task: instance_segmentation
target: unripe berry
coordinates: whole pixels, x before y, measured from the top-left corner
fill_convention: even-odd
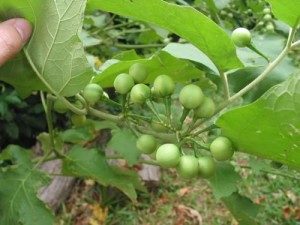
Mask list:
[[[87,102],[91,105],[93,105],[99,101],[103,94],[103,90],[101,86],[97,84],[93,83],[91,83],[86,86],[83,91],[83,96]]]
[[[124,74],[120,74],[115,78],[114,83],[114,87],[117,92],[121,94],[127,94],[131,89],[134,85],[134,81],[132,77],[128,74],[122,73]]]
[[[183,155],[185,156],[181,156],[180,159],[179,164],[177,168],[178,172],[183,178],[190,179],[197,176],[199,171],[198,161],[196,157],[191,155]]]
[[[199,107],[194,110],[194,113],[197,118],[208,118],[212,116],[215,112],[215,105],[212,99],[207,97],[204,97],[204,99],[202,103]]]
[[[187,85],[180,91],[179,98],[180,103],[182,104],[184,108],[189,109],[194,109],[201,105],[204,99],[204,96],[202,91],[201,88],[196,85],[192,84],[188,84],[190,85]]]
[[[63,114],[67,112],[68,110],[68,109],[64,102],[59,99],[56,99],[54,102],[54,103],[53,107],[56,112],[59,113]]]
[[[245,28],[236,28],[232,33],[231,38],[235,45],[239,47],[246,47],[250,45],[251,41],[251,34],[249,30]]]
[[[154,89],[159,96],[162,97],[170,96],[174,92],[175,86],[174,82],[171,77],[170,77],[166,75],[161,75],[155,78],[153,85]]]
[[[233,147],[231,142],[228,138],[224,137],[218,137],[211,143],[210,148],[211,153],[214,158],[219,161],[224,161],[229,159],[233,156],[234,152]]]
[[[157,150],[156,155],[156,159],[160,166],[167,168],[176,167],[178,164],[180,160],[180,153],[179,149],[176,145],[172,144],[162,144]]]
[[[153,136],[149,135],[141,135],[138,139],[136,145],[136,146],[142,153],[149,154],[153,153],[156,150],[157,146],[157,142],[155,138]]]
[[[201,177],[208,178],[214,175],[215,171],[216,171],[216,167],[215,162],[212,157],[206,156],[198,158],[199,174]]]
[[[131,75],[136,83],[140,83],[144,82],[148,75],[147,69],[143,64],[139,63],[136,63],[132,65],[129,69],[129,75]]]
[[[131,102],[138,104],[142,104],[146,102],[146,100],[150,98],[151,93],[150,89],[147,85],[143,84],[136,84],[132,89],[130,93],[130,98]]]

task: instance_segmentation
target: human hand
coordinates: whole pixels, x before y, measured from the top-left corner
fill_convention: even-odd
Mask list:
[[[4,22],[0,23],[0,66],[4,64],[4,63],[15,55],[20,51],[31,35],[32,29],[30,24],[25,19],[17,18],[15,19],[11,19]]]

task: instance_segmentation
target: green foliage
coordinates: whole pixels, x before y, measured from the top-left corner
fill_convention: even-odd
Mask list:
[[[118,153],[127,160],[130,165],[132,165],[136,163],[140,155],[140,153],[136,146],[136,143],[137,139],[131,131],[127,129],[117,129],[113,131],[111,140],[109,141],[108,146],[113,150]]]
[[[17,0],[1,1],[1,11],[6,10],[9,14],[12,10],[30,20],[34,26],[32,38],[19,55],[0,69],[0,79],[11,84],[25,97],[35,90],[43,90],[40,94],[49,132],[38,135],[45,156],[34,166],[27,152],[14,146],[3,152],[0,157],[1,176],[0,195],[4,196],[0,204],[0,210],[5,214],[0,220],[1,224],[52,224],[53,217],[36,196],[38,189],[47,182],[46,176],[36,170],[40,164],[54,157],[63,160],[63,174],[84,179],[92,179],[105,186],[113,186],[124,192],[131,200],[136,201],[137,195],[136,190],[144,190],[136,173],[129,169],[139,163],[146,163],[167,168],[176,168],[183,178],[208,177],[216,199],[222,199],[241,225],[255,224],[256,208],[248,199],[237,194],[240,177],[238,172],[240,161],[233,163],[215,163],[231,159],[235,149],[299,168],[300,125],[299,84],[299,73],[260,96],[275,83],[286,79],[296,67],[290,59],[278,66],[290,50],[300,45],[294,28],[283,51],[281,41],[286,43],[287,27],[275,20],[266,3],[260,0],[257,4],[250,0],[242,1],[234,0],[226,7],[218,1],[192,1],[134,0],[88,1],[89,11],[84,16],[87,0],[46,1],[28,0],[18,4]],[[9,136],[17,139],[19,130],[7,106],[23,103],[15,96],[1,94],[0,99],[0,119],[8,123],[4,127]],[[284,6],[274,1],[270,1],[275,16],[292,26],[298,20],[299,8],[291,8],[291,0]],[[104,134],[111,137],[106,146],[114,155],[107,155],[100,150],[98,141],[103,129],[109,129]],[[63,121],[61,126],[73,128],[62,131],[52,123],[62,115],[53,114],[52,109],[65,113],[70,121]],[[245,168],[252,167],[255,172],[281,173],[265,165],[250,162]],[[111,166],[107,159],[126,159],[126,168]],[[248,29],[233,31],[232,41],[226,31],[245,24]],[[141,153],[153,153],[158,148],[151,160],[140,159]],[[251,104],[227,112],[233,103],[238,106],[259,99]],[[274,33],[267,36],[257,36],[256,31]],[[123,48],[133,48],[137,51],[119,52]],[[111,54],[116,54],[114,58],[103,63],[107,55],[111,58]],[[94,76],[89,64],[93,65],[98,74]],[[242,11],[250,16],[243,21]],[[247,48],[236,50],[233,42],[238,46]],[[212,121],[219,116],[223,113],[216,123],[218,127]],[[143,141],[136,138],[145,136],[149,138]],[[282,32],[282,39],[274,32]],[[131,18],[126,19],[108,12]],[[189,4],[199,5],[194,9]],[[288,11],[293,11],[295,15],[289,15]],[[274,75],[269,79],[265,79],[267,75]],[[101,121],[90,120],[90,116]],[[243,63],[248,67],[243,69]],[[266,67],[261,72],[260,67]]]
[[[257,101],[254,103],[244,107],[230,111],[221,116],[217,122],[217,125],[221,127],[224,134],[231,139],[236,146],[238,150],[287,164],[294,167],[299,167],[299,161],[300,157],[299,152],[300,141],[300,136],[298,128],[300,127],[299,113],[300,103],[299,101],[300,97],[300,76],[299,73],[291,77],[286,81],[272,88]]]
[[[284,1],[270,0],[265,0],[270,3],[272,7],[272,11],[277,18],[283,21],[289,25],[289,26],[293,27],[299,19],[300,15],[300,3],[299,1],[289,0]]]
[[[227,34],[211,20],[201,13],[190,7],[184,7],[173,4],[169,4],[161,0],[151,0],[153,1],[143,0],[129,2],[116,0],[108,1],[103,1],[91,0],[87,3],[90,9],[99,9],[111,12],[155,24],[177,34],[192,43],[206,54],[220,70],[224,71],[242,66],[242,65],[236,55],[234,47]],[[192,24],[191,26],[190,21],[197,21],[197,23]],[[222,39],[222,42],[216,40]]]
[[[146,67],[149,74],[145,82],[146,83],[153,82],[155,78],[159,75],[164,74],[168,75],[173,78],[173,81],[184,82],[188,79],[194,78],[199,80],[202,88],[216,88],[205,76],[203,72],[195,67],[194,65],[187,61],[178,59],[163,51],[160,51],[148,59],[125,60],[117,61],[114,60],[108,67],[103,69],[100,74],[93,79],[93,81],[99,84],[103,87],[109,87],[113,86],[113,82],[116,76],[121,73],[128,73],[129,69],[133,64],[138,63],[145,64]]]
[[[250,199],[235,192],[229,196],[225,198],[223,198],[223,201],[232,214],[233,214],[240,225],[256,225],[260,224],[257,219],[257,215],[260,209],[258,205],[253,203]]]
[[[13,165],[1,169],[0,174],[1,183],[0,186],[0,211],[1,213],[0,224],[17,225],[21,223],[25,225],[52,225],[54,221],[54,217],[50,211],[37,196],[38,190],[42,187],[48,184],[48,177],[37,169],[31,161],[30,156],[28,151],[16,146],[9,146],[0,156],[6,160],[12,161]]]
[[[217,199],[219,199],[230,196],[232,194],[237,191],[237,183],[242,179],[239,175],[235,170],[233,166],[228,163],[218,163],[217,166],[215,175],[211,178],[209,179],[214,195]]]
[[[85,149],[78,146],[74,146],[67,155],[68,156],[64,159],[63,168],[63,172],[65,175],[76,176],[88,179],[92,179],[105,186],[109,185],[117,188],[123,191],[132,201],[136,201],[136,197],[137,197],[135,189],[144,190],[140,183],[136,173],[126,170],[121,170],[111,166],[107,163],[104,155],[99,150],[93,149]]]
[[[65,96],[71,96],[75,94],[87,84],[91,77],[92,72],[89,68],[78,33],[81,28],[83,15],[85,7],[85,1],[73,1],[69,0],[62,4],[58,4],[54,1],[47,1],[43,2],[33,1],[27,1],[16,7],[23,13],[34,19],[35,29],[30,41],[24,50],[27,59],[32,69],[30,73],[29,65],[27,64],[25,72],[17,67],[13,65],[19,61],[12,62],[0,69],[0,74],[6,74],[7,77],[14,76],[19,78],[12,80],[10,78],[9,82],[20,90],[24,90],[24,86],[32,86],[31,90],[40,90],[40,83],[36,79],[31,77],[32,72],[36,74],[45,87],[53,93]],[[12,7],[16,5],[18,1],[11,1],[5,4],[6,7]],[[18,87],[20,80],[25,81]],[[26,95],[26,93],[21,94]]]

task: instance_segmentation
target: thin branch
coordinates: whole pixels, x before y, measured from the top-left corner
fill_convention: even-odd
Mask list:
[[[103,112],[90,107],[88,113],[89,111],[89,114],[102,119],[111,121],[116,123],[120,123],[121,122],[123,118],[121,116],[117,116],[106,113]]]
[[[220,72],[220,76],[222,81],[224,92],[226,100],[230,99],[230,93],[229,88],[228,81],[226,73],[225,73],[221,71],[218,72]]]

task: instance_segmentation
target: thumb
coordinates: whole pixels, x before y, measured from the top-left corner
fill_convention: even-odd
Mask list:
[[[4,22],[0,23],[0,66],[2,65],[20,51],[31,35],[32,29],[30,25],[25,19],[17,18],[15,19],[11,19]]]

